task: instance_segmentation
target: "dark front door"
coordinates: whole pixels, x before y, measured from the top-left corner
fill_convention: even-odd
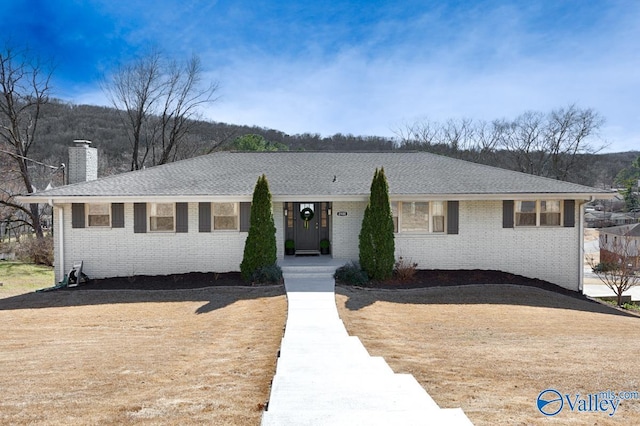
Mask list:
[[[306,251],[319,251],[319,222],[320,212],[318,208],[319,203],[295,203],[294,215],[295,213],[297,215],[295,223],[296,223],[295,241],[296,253],[302,253]]]

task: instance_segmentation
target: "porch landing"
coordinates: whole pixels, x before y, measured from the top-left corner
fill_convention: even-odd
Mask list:
[[[288,301],[288,317],[268,406],[262,417],[262,426],[281,425],[423,425],[427,424],[466,425],[472,424],[461,409],[440,409],[411,374],[395,374],[383,358],[370,356],[357,336],[349,336],[338,314],[335,302],[333,272],[347,261],[326,256],[283,259],[279,263],[283,270]]]

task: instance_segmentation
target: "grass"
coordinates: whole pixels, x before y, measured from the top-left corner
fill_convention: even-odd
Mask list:
[[[624,309],[635,312],[640,314],[640,305],[636,302],[627,303],[623,303],[621,308]],[[600,301],[614,307],[617,307],[617,302],[613,300],[599,298]]]
[[[13,261],[0,261],[0,281],[2,285],[0,288],[0,297],[5,297],[8,295],[14,295],[32,291],[42,288],[50,287],[55,284],[54,272],[52,267],[40,265],[36,265]]]
[[[0,288],[0,323],[5,324],[0,345],[0,389],[6,390],[0,403],[0,424],[24,425],[29,424],[178,424],[182,425],[207,424],[244,425],[259,424],[273,374],[286,316],[286,301],[282,287],[227,287],[192,290],[145,291],[109,290],[79,290],[33,293],[32,289],[51,285],[51,270],[17,264],[1,264],[4,286]],[[38,279],[26,277],[30,270]]]
[[[269,390],[286,315],[286,301],[281,287],[238,288],[234,287],[162,291],[95,291],[85,290],[33,293],[35,289],[53,285],[52,268],[0,261],[0,320],[5,326],[0,347],[0,389],[10,389],[0,402],[0,424],[258,424]],[[637,334],[640,318],[608,307],[533,288],[504,285],[475,285],[458,287],[387,291],[338,287],[336,296],[339,313],[351,335],[359,336],[371,354],[384,356],[395,372],[411,372],[441,407],[462,407],[474,424],[633,424],[640,415],[640,401],[623,401],[615,416],[564,411],[554,418],[543,417],[534,406],[537,395],[544,389],[555,388],[565,393],[593,393],[603,391],[640,391],[637,375]]]
[[[357,335],[372,355],[384,356],[395,372],[413,374],[440,406],[446,408],[461,407],[475,425],[595,424],[602,425],[635,424],[640,416],[640,400],[623,401],[614,417],[601,413],[576,413],[566,409],[553,418],[544,417],[535,407],[538,393],[548,388],[554,388],[564,393],[585,394],[603,391],[640,391],[640,380],[637,374],[638,333],[640,318],[603,305],[557,294],[536,288],[505,285],[472,285],[460,287],[392,291],[348,288],[338,288],[336,297],[340,315],[351,335]]]

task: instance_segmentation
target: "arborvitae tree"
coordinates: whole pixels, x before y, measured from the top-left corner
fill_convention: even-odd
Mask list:
[[[373,280],[385,280],[392,276],[395,261],[394,228],[386,177],[383,169],[376,169],[371,187],[370,201],[365,211],[359,238],[359,255],[361,267]]]
[[[276,232],[272,211],[272,207],[271,196],[266,176],[262,175],[258,180],[255,187],[253,195],[250,217],[250,229],[245,244],[243,260],[240,266],[242,276],[245,281],[249,281],[254,272],[261,268],[275,264],[277,259]]]

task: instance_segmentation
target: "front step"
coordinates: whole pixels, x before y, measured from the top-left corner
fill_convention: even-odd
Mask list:
[[[335,275],[336,266],[330,265],[308,265],[304,266],[282,266],[283,277],[286,279],[333,279],[334,273]]]
[[[461,409],[454,409],[426,410],[417,408],[409,411],[395,411],[352,409],[341,410],[335,409],[323,410],[312,406],[301,412],[275,411],[267,411],[263,413],[262,426],[279,426],[283,425],[316,426],[356,425],[379,426],[397,425],[410,426],[440,425],[457,426],[473,426]]]

